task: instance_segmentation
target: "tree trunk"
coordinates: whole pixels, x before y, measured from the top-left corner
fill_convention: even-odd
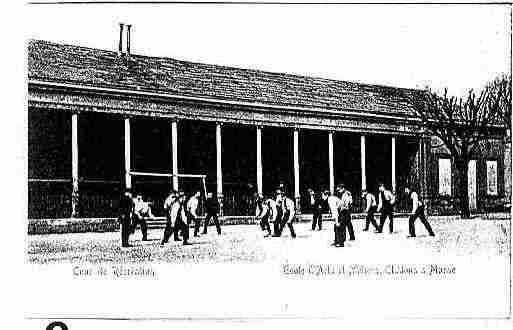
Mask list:
[[[457,171],[457,185],[459,194],[460,206],[460,213],[461,217],[466,219],[470,218],[470,212],[468,190],[468,167],[469,159],[461,159],[459,160],[455,160],[455,163]]]

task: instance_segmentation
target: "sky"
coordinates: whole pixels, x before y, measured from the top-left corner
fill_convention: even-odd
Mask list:
[[[27,38],[31,38],[104,49],[117,50],[120,22],[133,24],[131,43],[132,53],[153,56],[163,56],[190,61],[367,83],[410,88],[424,88],[428,86],[437,91],[447,87],[451,95],[464,96],[469,89],[478,89],[498,75],[510,71],[510,7],[503,5],[238,5],[119,4],[114,5],[27,5]]]

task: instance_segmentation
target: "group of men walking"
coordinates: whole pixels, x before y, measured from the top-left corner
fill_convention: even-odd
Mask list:
[[[334,241],[332,245],[336,247],[343,247],[348,235],[350,240],[355,240],[355,234],[351,219],[351,209],[353,202],[352,193],[341,183],[336,188],[333,194],[326,190],[317,195],[312,189],[308,189],[309,204],[312,215],[312,230],[322,230],[322,218],[323,212],[327,206],[334,220]],[[296,237],[293,225],[296,213],[294,201],[286,196],[284,189],[280,187],[276,191],[274,197],[265,197],[261,194],[256,195],[256,215],[262,231],[266,232],[265,237],[273,236],[280,237],[285,226],[289,228],[292,238]],[[370,192],[363,190],[361,196],[365,202],[365,208],[366,218],[364,231],[368,231],[372,223],[377,233],[382,233],[387,219],[389,232],[393,234],[394,226],[394,214],[395,194],[386,188],[384,184],[379,184],[379,193],[377,198]],[[412,201],[412,209],[409,219],[409,229],[410,237],[416,237],[414,223],[418,217],[431,237],[435,235],[425,216],[423,204],[420,200],[417,193],[406,186],[405,192]],[[379,225],[375,218],[375,212],[380,212]],[[270,222],[274,223],[274,235],[271,230]]]
[[[296,215],[295,202],[289,197],[287,195],[283,187],[279,187],[276,191],[274,197],[269,197],[265,198],[262,194],[256,194],[256,217],[260,224],[261,229],[266,232],[265,237],[273,236],[274,237],[280,237],[286,225],[289,230],[292,238],[296,238],[296,234],[293,225]],[[270,224],[272,221],[274,233],[273,235]]]
[[[349,240],[355,240],[354,229],[351,220],[351,207],[353,200],[350,192],[342,184],[336,187],[335,194],[331,194],[329,190],[321,192],[320,198],[315,196],[314,191],[309,188],[310,202],[313,213],[312,230],[315,230],[317,225],[320,231],[322,228],[322,215],[323,207],[322,202],[326,203],[334,220],[334,241],[332,245],[339,247],[343,247],[346,240],[346,230],[349,236]],[[364,231],[368,231],[372,223],[377,233],[382,233],[386,220],[388,219],[388,229],[391,234],[394,230],[394,207],[396,198],[393,192],[387,189],[383,183],[379,183],[379,190],[378,199],[370,192],[363,190],[361,196],[365,203],[365,211],[366,215]],[[418,194],[409,187],[405,187],[404,191],[411,203],[412,207],[409,217],[409,237],[416,237],[415,230],[415,221],[419,219],[431,237],[435,235],[425,215],[424,205],[419,198]],[[379,225],[375,218],[376,212],[380,212]]]
[[[172,190],[164,202],[164,209],[166,217],[166,222],[161,245],[167,244],[172,235],[174,241],[182,241],[184,245],[192,245],[189,241],[189,225],[194,223],[194,237],[198,237],[201,223],[201,219],[198,214],[198,210],[201,196],[201,192],[197,191],[187,199],[186,194],[182,191],[178,191]],[[137,225],[140,225],[143,237],[142,241],[147,241],[147,218],[154,218],[149,203],[142,201],[142,196],[138,196],[134,199],[128,189],[121,198],[119,208],[119,220],[121,227],[121,235],[122,247],[130,247],[129,242],[129,236],[135,232]],[[203,234],[207,234],[208,226],[211,221],[213,221],[220,236],[221,228],[218,218],[219,210],[219,203],[212,193],[208,193],[205,202],[205,217],[203,230]]]
[[[336,187],[336,189],[333,195],[328,191],[323,191],[321,195],[322,200],[326,202],[334,219],[334,241],[332,245],[339,247],[343,247],[346,240],[346,230],[349,235],[349,240],[355,240],[354,228],[353,228],[351,220],[351,208],[353,201],[351,193],[347,190],[343,184]]]
[[[334,241],[332,245],[336,247],[343,247],[348,235],[350,240],[355,240],[355,234],[351,219],[351,210],[353,199],[351,192],[341,183],[336,188],[333,194],[327,190],[317,194],[309,188],[310,207],[313,215],[312,230],[322,230],[322,219],[323,211],[327,207],[334,220]],[[163,203],[166,216],[166,224],[161,245],[167,244],[172,235],[175,241],[182,241],[184,245],[189,245],[189,225],[194,223],[194,236],[198,238],[201,224],[201,219],[198,214],[201,192],[197,191],[187,199],[183,191],[178,192],[173,190]],[[256,217],[265,236],[280,237],[287,226],[292,238],[297,238],[293,223],[296,219],[296,213],[295,202],[287,194],[284,186],[280,184],[272,197],[265,197],[261,194],[256,194]],[[382,182],[379,186],[378,199],[369,191],[363,190],[361,196],[365,203],[365,211],[366,215],[364,231],[369,231],[371,224],[375,229],[375,233],[382,233],[387,219],[389,232],[394,233],[394,207],[396,198],[393,192],[388,190]],[[128,242],[130,234],[134,233],[137,226],[141,227],[143,240],[147,240],[147,229],[146,218],[153,218],[150,203],[143,201],[141,194],[134,198],[127,190],[120,200],[120,215],[122,246],[126,247],[130,246]],[[425,215],[424,204],[419,198],[418,194],[409,187],[405,187],[404,191],[411,203],[412,207],[409,218],[409,237],[416,237],[415,230],[415,221],[419,219],[431,237],[435,235]],[[220,210],[218,200],[214,198],[212,193],[208,193],[205,202],[205,217],[203,229],[203,234],[207,234],[208,224],[213,221],[220,236],[221,230],[218,215]],[[375,219],[375,212],[380,212],[379,223]],[[271,231],[271,222],[273,226]]]
[[[366,221],[364,231],[368,231],[371,223],[375,228],[377,233],[382,233],[385,222],[388,217],[389,221],[389,232],[393,234],[395,195],[390,191],[385,188],[384,184],[379,184],[379,203],[377,204],[373,194],[364,190],[362,193],[362,198],[366,199]],[[415,230],[415,222],[418,218],[424,226],[430,236],[435,236],[432,228],[426,218],[425,213],[424,204],[419,198],[418,194],[409,187],[405,187],[404,190],[406,196],[411,202],[411,211],[409,217],[409,237],[416,237]],[[380,212],[380,223],[378,225],[374,218],[374,212]]]
[[[129,236],[135,233],[137,226],[140,226],[142,234],[142,240],[147,242],[147,224],[146,220],[149,218],[154,218],[151,208],[150,203],[143,200],[142,195],[138,195],[134,198],[130,191],[125,191],[124,195],[122,196],[120,200],[118,221],[120,222],[121,228],[122,247],[130,247],[129,242]]]
[[[164,203],[164,208],[166,215],[166,225],[161,245],[167,244],[172,234],[174,241],[183,241],[183,245],[190,245],[189,238],[189,225],[194,223],[194,237],[200,237],[199,231],[201,223],[201,218],[199,217],[198,210],[201,196],[201,192],[197,191],[187,200],[184,192],[180,192],[172,191]],[[214,198],[212,193],[207,193],[205,204],[205,211],[206,215],[202,234],[207,234],[208,226],[213,219],[218,235],[221,235],[221,228],[218,218],[219,208],[219,204],[216,198]],[[179,238],[181,234],[182,239]]]

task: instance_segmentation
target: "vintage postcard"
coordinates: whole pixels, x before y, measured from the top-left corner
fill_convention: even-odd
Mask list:
[[[511,313],[511,4],[441,4],[155,3],[80,3],[26,4],[26,75],[27,177],[23,179],[27,188],[26,255],[27,270],[25,316],[37,329],[100,329],[104,326],[146,330],[146,321],[308,319],[461,319],[508,320]]]

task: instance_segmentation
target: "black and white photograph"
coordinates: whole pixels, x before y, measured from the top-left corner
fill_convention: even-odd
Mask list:
[[[415,319],[509,319],[511,315],[511,46],[511,4],[217,3],[77,3],[29,3],[25,5],[26,177],[19,180],[26,188],[24,229],[27,267],[25,316],[40,325],[63,321],[51,329],[64,329],[81,320],[294,319],[308,318]]]

